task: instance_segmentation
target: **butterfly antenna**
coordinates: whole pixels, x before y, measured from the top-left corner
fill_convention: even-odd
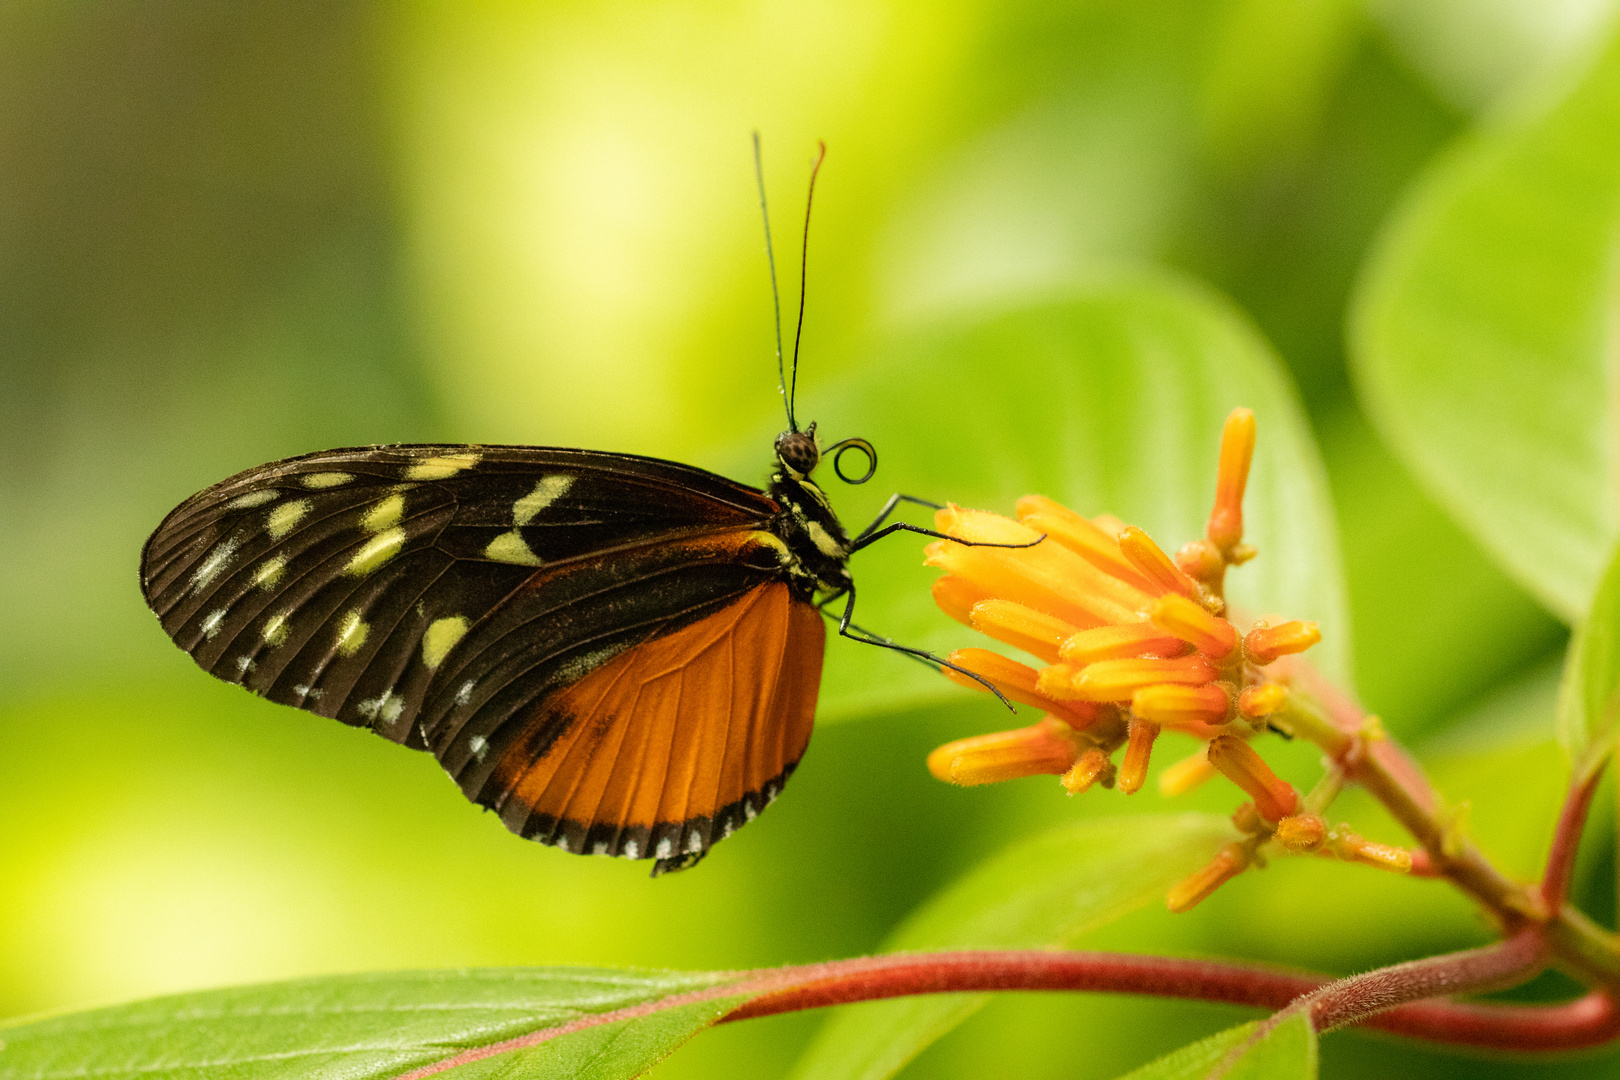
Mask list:
[[[771,284],[775,323],[776,357],[778,362],[779,386],[787,413],[789,431],[798,431],[795,419],[784,366],[779,293],[774,264],[774,257],[762,165],[761,140],[757,130],[752,133],[753,153]]]
[[[809,180],[801,255],[801,283],[799,309],[793,354],[792,375],[788,398],[790,417],[796,398],[796,378],[805,307],[809,225],[816,179],[826,155],[825,142],[818,140],[818,153],[812,165]]]

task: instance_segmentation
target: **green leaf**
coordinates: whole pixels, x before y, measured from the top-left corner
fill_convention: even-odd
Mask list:
[[[724,986],[729,976],[703,973],[652,973],[580,968],[517,968],[341,976],[193,993],[0,1027],[0,1080],[29,1080],[92,1075],[104,1080],[300,1080],[385,1078],[442,1061],[461,1051],[494,1044],[578,1020],[654,1002],[670,996]],[[704,1001],[677,1005],[641,1018],[588,1027],[536,1046],[458,1067],[447,1074],[458,1078],[503,1076],[624,1078],[636,1076],[735,1005],[736,997],[719,995]]]
[[[1557,733],[1574,766],[1574,782],[1585,782],[1614,752],[1620,709],[1620,552],[1616,552],[1599,584],[1589,613],[1576,634],[1567,655],[1557,713]]]
[[[1337,680],[1347,675],[1348,626],[1332,507],[1322,465],[1292,389],[1267,345],[1228,301],[1166,276],[1131,276],[1095,281],[1038,303],[971,313],[901,336],[877,348],[860,370],[802,421],[820,418],[827,442],[862,434],[876,443],[882,463],[874,482],[855,490],[827,480],[846,526],[861,529],[891,490],[1010,514],[1018,496],[1045,493],[1084,514],[1112,513],[1147,530],[1167,552],[1201,535],[1212,503],[1221,426],[1233,407],[1248,406],[1257,413],[1258,441],[1245,507],[1247,534],[1261,555],[1230,574],[1229,593],[1239,611],[1318,620],[1325,636],[1311,657]],[[928,589],[937,572],[921,567],[921,538],[901,535],[866,548],[852,560],[860,597],[856,621],[901,642],[939,652],[987,642],[947,619],[932,603]],[[867,646],[835,641],[829,651],[821,714],[824,720],[921,705],[966,692],[925,668]],[[917,524],[931,524],[927,511],[908,505],[900,516]]]
[[[1584,70],[1561,72],[1561,83],[1541,85],[1500,122],[1465,140],[1435,167],[1398,214],[1370,260],[1352,317],[1352,358],[1363,399],[1383,434],[1450,511],[1541,600],[1571,622],[1583,611],[1620,528],[1615,496],[1614,423],[1610,376],[1615,299],[1615,241],[1620,209],[1620,41],[1618,37]]]
[[[1228,821],[1209,814],[1105,819],[1066,826],[1008,848],[952,884],[903,922],[886,944],[885,951],[914,951],[955,948],[1031,948],[1060,946],[1163,895],[1171,885],[1196,870],[1233,831]],[[983,1005],[987,995],[949,993],[871,1003],[832,1015],[798,1063],[794,1076],[819,1080],[873,1080],[889,1076]]]
[[[1317,1075],[1317,1040],[1307,1015],[1300,1013],[1285,1020],[1269,1031],[1260,1041],[1249,1047],[1221,1074],[1222,1080],[1313,1080]],[[1228,1029],[1180,1049],[1128,1074],[1119,1080],[1204,1080],[1227,1061],[1229,1055],[1252,1038],[1260,1023],[1252,1022]]]

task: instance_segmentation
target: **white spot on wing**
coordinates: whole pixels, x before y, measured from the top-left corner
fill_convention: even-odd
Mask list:
[[[470,625],[469,620],[463,616],[452,616],[435,620],[424,634],[422,641],[423,662],[429,670],[435,670],[443,660],[450,650],[466,633]]]
[[[335,649],[342,657],[353,657],[363,645],[369,632],[369,625],[362,619],[359,611],[355,610],[347,613],[339,625]]]
[[[438,480],[447,478],[476,464],[480,456],[474,452],[425,458],[408,467],[404,473],[405,478],[411,480]]]
[[[696,853],[703,850],[703,840],[701,834],[698,830],[694,829],[688,833],[685,851],[687,853]]]
[[[401,694],[385,693],[375,698],[366,699],[358,703],[356,710],[359,715],[374,722],[380,721],[386,724],[391,724],[398,720],[405,708],[405,700]]]
[[[406,538],[403,528],[395,527],[382,532],[368,540],[353,556],[343,572],[350,576],[366,576],[397,555]]]
[[[654,854],[656,858],[663,859],[671,857],[673,853],[673,843],[671,838],[666,835],[659,840],[656,846]]]
[[[483,736],[475,735],[469,739],[468,747],[477,761],[483,762],[487,756],[488,748],[488,742]]]
[[[572,487],[575,477],[565,474],[546,475],[540,479],[531,493],[517,500],[514,506],[514,524],[518,526],[527,525],[542,511],[564,495]]]
[[[313,701],[321,698],[323,691],[319,688],[312,687],[307,685],[295,685],[292,689],[296,693],[305,699]]]
[[[592,854],[599,855],[604,855],[608,853],[608,845],[604,842],[596,842],[592,848]]]
[[[199,626],[207,639],[213,639],[219,632],[221,624],[227,613],[226,609],[216,609],[208,614]]]
[[[305,488],[317,490],[335,487],[351,482],[354,478],[352,474],[341,472],[322,472],[307,474],[299,478],[300,482]]]
[[[216,545],[198,567],[192,579],[192,589],[199,591],[211,585],[226,568],[234,556],[239,545],[236,539],[232,538],[223,541]]]
[[[245,655],[237,659],[236,664],[240,673],[244,676],[252,672],[255,666],[254,658],[250,655]]]
[[[475,685],[475,681],[469,680],[462,685],[458,690],[454,700],[454,704],[459,707],[463,707],[469,704]]]
[[[278,506],[269,513],[267,521],[267,529],[272,539],[278,541],[288,534],[310,511],[311,505],[308,500],[301,499]]]
[[[570,844],[566,835],[562,835],[557,838],[555,845],[558,849],[566,852],[570,850]]]
[[[494,561],[519,565],[538,566],[542,564],[540,560],[527,545],[518,529],[514,529],[498,536],[487,545],[484,553],[486,557]]]

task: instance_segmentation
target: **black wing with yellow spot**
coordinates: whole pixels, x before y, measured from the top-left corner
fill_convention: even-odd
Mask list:
[[[372,730],[406,746],[432,746],[441,760],[470,758],[524,710],[626,650],[711,614],[780,574],[779,560],[764,530],[780,507],[762,492],[690,466],[627,455],[535,447],[404,445],[327,451],[251,469],[193,496],[168,516],[144,548],[141,571],[143,592],[168,634],[208,672],[268,698]]]

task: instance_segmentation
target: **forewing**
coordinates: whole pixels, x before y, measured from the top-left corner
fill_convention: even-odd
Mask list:
[[[512,831],[571,851],[661,860],[663,866],[696,856],[752,818],[773,800],[807,747],[825,647],[821,615],[781,581],[768,581],[655,634],[551,692],[518,694],[516,707],[489,708],[501,692],[485,695],[481,679],[466,683],[463,699],[429,735],[434,748],[469,797],[497,811]],[[690,561],[677,578],[687,578],[696,564]]]
[[[443,667],[464,639],[503,609],[509,598],[535,595],[532,583],[582,566],[633,565],[644,553],[760,526],[777,508],[764,494],[708,472],[654,459],[551,448],[411,445],[335,450],[270,464],[243,473],[194,496],[170,515],[145,545],[141,571],[143,593],[171,637],[210,673],[274,700],[378,731],[395,741],[422,746],[421,712]]]

